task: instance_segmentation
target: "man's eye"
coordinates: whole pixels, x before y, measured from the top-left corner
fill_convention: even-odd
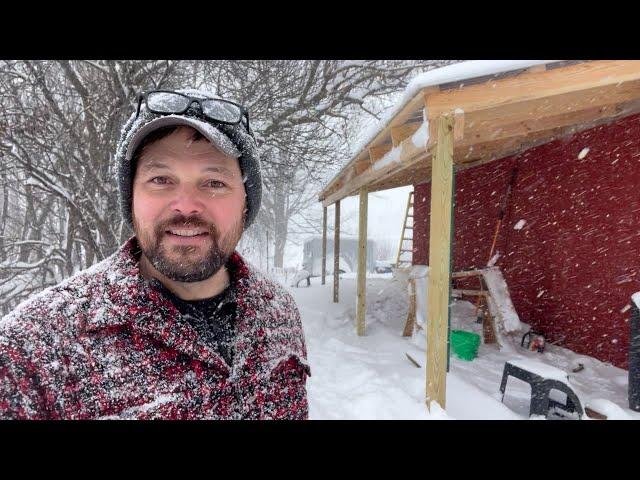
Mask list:
[[[163,185],[168,183],[168,179],[165,177],[155,177],[150,180],[151,184],[152,183],[160,185]]]
[[[226,186],[223,182],[216,180],[210,180],[206,182],[206,186],[212,188],[223,188]]]

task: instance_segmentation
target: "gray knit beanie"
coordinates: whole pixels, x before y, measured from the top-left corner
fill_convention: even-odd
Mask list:
[[[162,127],[186,125],[196,129],[217,148],[224,153],[238,159],[246,194],[246,204],[245,229],[251,225],[257,215],[261,204],[262,186],[260,160],[255,140],[243,123],[233,125],[218,123],[209,120],[203,116],[197,103],[193,103],[186,112],[178,115],[174,114],[169,115],[150,112],[143,101],[139,114],[133,113],[124,126],[117,146],[115,158],[117,169],[121,211],[126,222],[133,229],[131,208],[132,204],[133,182],[136,166],[133,162],[133,157],[137,149],[148,134]],[[220,98],[202,90],[183,89],[175,91],[199,99]]]

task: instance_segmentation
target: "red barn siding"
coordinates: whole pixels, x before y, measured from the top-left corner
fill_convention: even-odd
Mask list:
[[[627,369],[629,310],[624,311],[632,294],[640,289],[640,115],[634,115],[605,126],[596,127],[563,139],[530,149],[519,154],[457,173],[454,222],[455,234],[453,257],[454,271],[486,266],[501,203],[513,168],[517,166],[518,172],[496,246],[501,255],[496,263],[502,270],[510,289],[514,305],[522,321],[542,330],[550,341],[562,340],[559,344],[579,353],[587,354]],[[415,223],[414,264],[428,264],[430,184],[415,186]],[[522,230],[513,229],[520,219],[526,222]],[[590,149],[583,159],[577,158],[585,146]]]

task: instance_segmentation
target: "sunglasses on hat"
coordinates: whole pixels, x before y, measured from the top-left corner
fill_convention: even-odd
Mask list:
[[[175,114],[184,114],[194,102],[199,105],[201,114],[205,119],[222,124],[234,125],[243,123],[247,131],[253,138],[253,134],[249,126],[249,117],[248,110],[244,107],[234,102],[226,100],[214,98],[203,98],[193,97],[183,93],[169,90],[155,90],[139,94],[136,119],[139,115],[142,103],[144,100],[147,110],[153,113],[166,115]]]

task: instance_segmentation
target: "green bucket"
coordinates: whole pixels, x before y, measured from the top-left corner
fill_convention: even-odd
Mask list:
[[[470,361],[476,358],[481,339],[479,335],[475,333],[459,330],[452,330],[450,336],[450,342],[454,353],[462,360]]]

